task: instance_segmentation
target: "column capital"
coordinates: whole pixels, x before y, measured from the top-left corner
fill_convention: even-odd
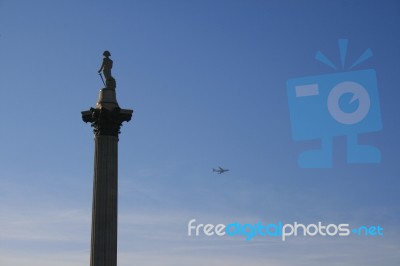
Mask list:
[[[133,110],[127,109],[122,109],[116,106],[114,109],[110,110],[104,107],[98,108],[90,108],[90,110],[82,111],[82,119],[85,123],[90,122],[94,132],[95,136],[102,136],[102,135],[118,137],[122,123],[130,121],[132,116]]]

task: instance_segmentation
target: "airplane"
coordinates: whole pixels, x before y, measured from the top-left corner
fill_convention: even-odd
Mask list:
[[[213,172],[218,172],[216,173],[221,174],[225,172],[229,171],[229,169],[223,169],[223,168],[219,166],[219,169],[214,169],[213,167]]]

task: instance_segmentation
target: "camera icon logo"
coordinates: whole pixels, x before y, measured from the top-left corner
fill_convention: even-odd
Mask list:
[[[298,162],[301,168],[332,168],[332,139],[336,136],[347,136],[347,163],[379,163],[381,159],[380,150],[370,145],[360,145],[357,140],[358,134],[378,131],[382,129],[376,73],[373,69],[362,70],[343,72],[291,79],[287,80],[287,92],[288,98],[293,140],[298,141],[321,139],[321,148],[317,150],[309,150],[300,154]],[[348,41],[340,38],[339,45],[342,65],[344,69]],[[338,69],[329,59],[320,52],[316,52],[316,59],[333,68]],[[372,51],[368,48],[355,63],[351,65],[350,69],[366,60],[372,56]]]

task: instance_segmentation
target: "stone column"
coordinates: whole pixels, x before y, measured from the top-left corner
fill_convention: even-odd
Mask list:
[[[134,110],[120,109],[116,100],[115,90],[109,89],[101,89],[99,95],[99,99],[96,107],[82,112],[82,118],[84,122],[90,122],[92,126],[95,137],[95,145],[94,168],[92,219],[91,253],[90,266],[117,266],[117,221],[118,199],[118,137],[122,123],[130,121],[133,111]]]

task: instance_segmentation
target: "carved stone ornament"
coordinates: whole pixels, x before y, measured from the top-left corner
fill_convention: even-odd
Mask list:
[[[101,136],[105,135],[118,137],[118,135],[123,122],[127,122],[131,120],[133,110],[121,109],[117,107],[112,110],[109,110],[105,108],[91,108],[90,110],[82,112],[82,118],[85,123],[90,122],[94,132],[95,136]]]

